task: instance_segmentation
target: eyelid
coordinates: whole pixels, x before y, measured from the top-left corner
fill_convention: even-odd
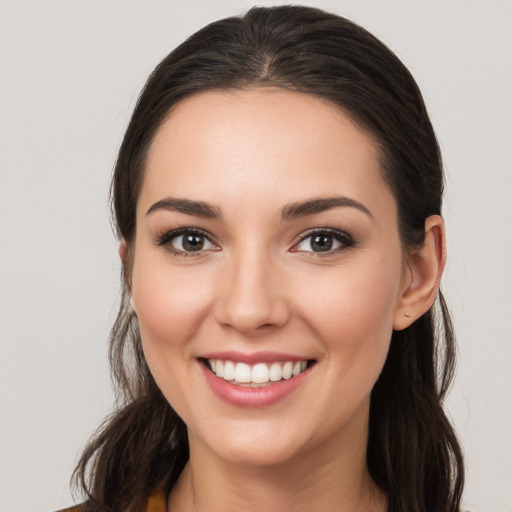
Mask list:
[[[299,236],[299,240],[295,242],[290,250],[293,252],[297,252],[313,254],[317,257],[328,256],[350,248],[357,244],[358,241],[354,235],[347,231],[333,228],[324,227],[320,228],[313,228],[303,233]],[[316,234],[323,234],[331,236],[341,244],[340,247],[323,252],[308,251],[295,249],[299,245],[306,240]]]
[[[348,231],[327,227],[319,227],[310,229],[300,234],[297,240],[289,250],[292,252],[298,252],[319,257],[332,255],[338,252],[349,249],[358,243],[357,238]],[[198,257],[209,251],[220,251],[221,249],[219,244],[211,234],[200,228],[192,227],[181,227],[165,231],[162,235],[156,236],[153,243],[158,246],[165,246],[169,252],[176,255],[191,256]],[[216,248],[202,249],[195,251],[188,251],[175,248],[170,243],[173,239],[186,234],[197,234],[206,238]],[[323,252],[317,251],[298,250],[297,246],[316,234],[324,234],[333,237],[341,246]]]
[[[199,228],[193,227],[181,227],[179,228],[171,229],[166,231],[161,235],[157,236],[154,240],[154,244],[158,246],[165,246],[169,252],[175,255],[191,256],[195,257],[200,256],[209,251],[216,251],[220,250],[219,244],[218,244],[213,236],[207,232]],[[170,244],[171,240],[187,234],[194,234],[203,236],[206,239],[216,248],[212,249],[206,249],[195,251],[189,251],[177,249]]]

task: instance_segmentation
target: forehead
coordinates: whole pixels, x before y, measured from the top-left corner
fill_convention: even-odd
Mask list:
[[[275,88],[254,90],[205,92],[189,97],[174,107],[156,134],[149,152],[139,203],[143,209],[166,195],[242,206],[251,203],[259,206],[304,200],[312,196],[348,195],[356,199],[371,201],[384,194],[390,195],[389,188],[381,176],[378,151],[372,136],[333,104],[311,95]]]

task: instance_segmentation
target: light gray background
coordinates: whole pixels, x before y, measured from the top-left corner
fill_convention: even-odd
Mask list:
[[[141,86],[154,65],[178,43],[206,23],[225,16],[244,12],[253,2],[237,0],[198,1],[60,0],[0,0],[0,511],[15,512],[48,511],[71,504],[67,483],[81,447],[111,406],[112,398],[106,360],[106,338],[116,310],[119,270],[116,246],[108,221],[107,190],[115,154]],[[512,510],[512,285],[512,64],[512,4],[506,0],[390,1],[332,1],[304,2],[337,12],[362,24],[388,44],[411,69],[423,91],[444,153],[448,187],[445,211],[449,244],[449,262],[443,285],[455,317],[460,353],[459,373],[448,407],[466,450],[468,475],[465,503],[474,512],[508,512]]]

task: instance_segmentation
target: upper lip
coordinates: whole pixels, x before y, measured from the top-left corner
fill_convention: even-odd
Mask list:
[[[280,361],[305,361],[311,358],[307,357],[269,351],[264,351],[249,353],[234,351],[221,351],[217,352],[212,352],[199,356],[204,359],[226,360],[245,363],[250,365],[255,364],[260,362],[269,363]]]

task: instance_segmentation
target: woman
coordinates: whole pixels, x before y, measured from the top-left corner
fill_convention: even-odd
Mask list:
[[[245,16],[218,21],[197,32],[158,65],[141,94],[119,152],[112,187],[114,214],[120,240],[124,288],[120,311],[111,336],[110,354],[121,405],[86,448],[74,475],[88,497],[84,510],[285,510],[459,511],[463,482],[462,452],[441,404],[453,374],[454,344],[450,319],[438,286],[445,263],[445,240],[441,209],[443,181],[439,148],[420,93],[411,75],[392,53],[364,29],[340,17],[309,7],[252,8]]]

